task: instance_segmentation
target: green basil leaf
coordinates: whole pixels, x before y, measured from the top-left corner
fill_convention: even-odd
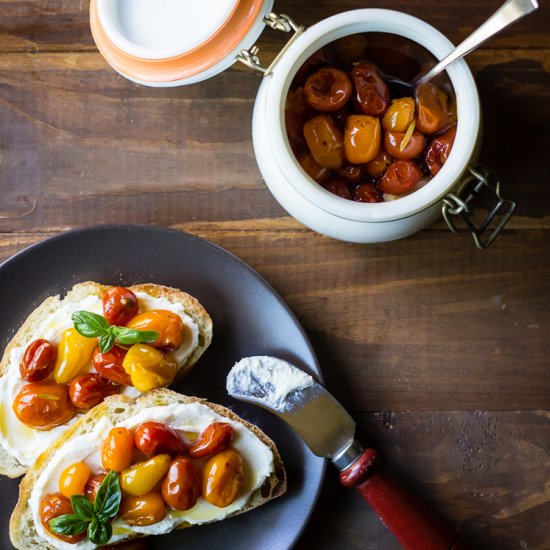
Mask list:
[[[124,327],[120,327],[116,326],[114,330],[116,336],[116,340],[120,343],[124,345],[128,345],[140,343],[149,343],[155,341],[159,336],[158,332],[154,331],[143,331],[131,329]]]
[[[92,502],[86,497],[82,495],[71,495],[71,502],[74,513],[81,519],[85,521],[89,521],[93,519],[94,513],[94,508]]]
[[[107,331],[100,337],[99,341],[100,353],[106,353],[112,349],[115,344],[115,337],[111,330]]]
[[[65,514],[50,520],[49,525],[50,529],[54,534],[65,535],[77,535],[83,533],[86,529],[88,522],[82,519],[76,514]]]
[[[103,519],[114,517],[118,512],[120,505],[122,495],[119,480],[116,472],[110,471],[104,479],[99,488],[94,503],[94,515]]]
[[[107,321],[103,316],[87,311],[80,310],[82,311],[77,311],[72,314],[72,320],[78,333],[85,337],[90,338],[98,337],[102,336],[109,327],[110,326]]]
[[[88,536],[90,541],[94,544],[98,546],[102,546],[108,543],[112,536],[112,526],[109,520],[105,521],[97,520],[95,517],[90,524],[88,528]]]

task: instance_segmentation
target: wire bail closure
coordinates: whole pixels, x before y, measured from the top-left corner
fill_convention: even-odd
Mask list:
[[[449,193],[443,199],[442,214],[449,228],[456,233],[470,232],[473,236],[476,246],[482,250],[488,248],[496,238],[511,217],[516,207],[516,202],[503,199],[500,194],[500,181],[497,174],[490,168],[482,164],[476,164],[475,167],[468,166],[469,175],[463,180],[462,185],[457,194]],[[484,220],[477,224],[473,221],[473,214],[482,199],[482,192],[488,197],[490,203],[487,208],[488,213]],[[497,215],[501,217],[495,227],[491,229],[488,237],[484,240],[483,236]],[[458,220],[462,222],[461,226],[456,225]]]
[[[275,65],[288,49],[305,29],[305,27],[297,24],[287,15],[283,14],[276,14],[271,12],[264,17],[264,23],[271,28],[285,32],[295,32],[275,58],[270,65],[266,68],[262,65],[258,57],[259,48],[255,45],[248,49],[243,49],[235,58],[263,76],[268,76],[272,72]]]

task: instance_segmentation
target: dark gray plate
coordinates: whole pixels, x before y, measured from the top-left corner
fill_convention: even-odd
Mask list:
[[[308,339],[293,314],[279,296],[256,272],[230,253],[204,240],[181,232],[144,226],[103,226],[67,232],[41,242],[19,253],[0,266],[0,302],[2,310],[0,321],[0,343],[3,349],[30,312],[48,296],[65,292],[77,282],[92,280],[106,284],[123,285],[150,282],[172,286],[187,291],[198,299],[212,316],[214,324],[214,341],[190,375],[173,388],[182,393],[203,397],[230,407],[238,414],[262,428],[277,444],[287,468],[289,489],[286,495],[246,514],[210,525],[195,527],[163,536],[149,538],[150,548],[249,549],[286,549],[293,545],[305,526],[317,498],[325,470],[324,460],[314,456],[291,430],[276,417],[259,408],[232,400],[225,392],[225,377],[232,365],[242,357],[263,354],[284,358],[320,378],[319,366]],[[17,499],[18,481],[2,477],[0,481],[0,516],[1,526],[0,549],[12,548],[8,533],[9,518]]]

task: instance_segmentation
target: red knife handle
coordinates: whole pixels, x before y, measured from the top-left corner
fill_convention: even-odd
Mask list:
[[[423,506],[409,493],[397,484],[389,475],[379,468],[379,459],[376,451],[368,448],[355,462],[340,473],[340,482],[347,487],[355,487],[388,528],[407,550],[467,550],[471,548],[459,535]]]

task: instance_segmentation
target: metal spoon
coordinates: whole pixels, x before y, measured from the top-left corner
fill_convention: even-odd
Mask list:
[[[416,88],[431,80],[443,71],[450,64],[466,55],[513,23],[539,8],[537,0],[507,0],[495,13],[470,35],[446,57],[440,61],[427,73],[416,78],[409,83],[393,77],[386,79],[386,84],[390,86],[397,97],[414,97]]]

